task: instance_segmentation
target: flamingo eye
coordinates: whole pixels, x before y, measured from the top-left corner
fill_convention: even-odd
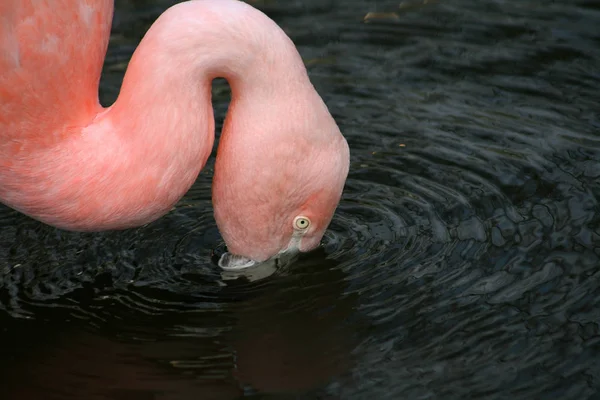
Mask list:
[[[306,230],[310,226],[311,222],[309,218],[303,216],[299,216],[294,219],[294,228],[300,230]]]

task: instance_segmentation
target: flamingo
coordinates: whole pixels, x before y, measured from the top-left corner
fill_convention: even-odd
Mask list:
[[[114,5],[112,0],[1,0],[0,5],[0,202],[51,227],[74,231],[122,230],[147,224],[166,214],[191,187],[210,155],[213,146],[215,125],[211,97],[211,80],[221,77],[228,81],[232,94],[217,152],[212,187],[213,210],[216,223],[228,250],[221,259],[223,267],[242,268],[289,254],[310,251],[318,246],[338,206],[349,170],[349,148],[332,115],[311,82],[295,45],[279,26],[256,8],[237,0],[194,0],[173,5],[154,22],[131,57],[117,100],[106,109],[99,104],[98,93],[100,75],[109,40]]]

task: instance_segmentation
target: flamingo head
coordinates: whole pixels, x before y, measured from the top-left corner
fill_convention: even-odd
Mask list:
[[[213,200],[216,222],[229,251],[222,256],[219,264],[226,269],[239,269],[287,255],[310,251],[318,247],[339,203],[349,168],[349,149],[346,141],[328,112],[313,113],[311,118],[303,118],[299,124],[292,109],[288,119],[264,119],[253,124],[246,123],[238,124],[234,118],[226,121],[220,143],[216,161],[213,188]],[[243,129],[247,131],[251,126],[255,130],[249,134],[239,135],[237,131]]]

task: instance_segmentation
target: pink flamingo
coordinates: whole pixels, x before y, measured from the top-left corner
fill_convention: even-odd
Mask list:
[[[32,218],[65,230],[92,231],[124,229],[146,224],[166,214],[191,186],[208,159],[214,140],[214,121],[211,100],[211,81],[222,76],[231,84],[232,96],[217,154],[212,191],[215,220],[229,250],[231,267],[243,267],[290,252],[308,251],[318,246],[339,202],[349,167],[349,147],[327,108],[310,81],[302,61],[291,39],[271,20],[255,8],[236,0],[203,0],[180,3],[167,10],[153,24],[131,58],[117,101],[105,109],[98,102],[98,85],[109,38],[113,9],[113,0],[1,0],[0,5],[0,201]]]

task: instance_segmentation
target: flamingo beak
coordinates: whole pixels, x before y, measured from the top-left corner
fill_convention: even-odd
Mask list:
[[[287,247],[274,256],[262,262],[256,261],[246,257],[226,252],[222,254],[218,261],[218,265],[223,269],[227,271],[238,271],[267,263],[270,263],[287,264],[294,260],[300,252],[302,241],[303,233],[294,233]]]
[[[262,262],[253,260],[249,258],[227,252],[222,254],[218,261],[218,265],[223,269],[227,271],[238,271],[257,266],[267,264],[273,264],[277,265],[288,264],[292,262],[300,252],[300,238],[297,237],[292,239],[288,247],[272,257]]]
[[[226,271],[239,271],[258,266],[263,266],[267,264],[273,264],[274,266],[281,265],[286,265],[292,262],[301,251],[295,247],[289,248],[268,259],[261,262],[227,252],[225,253],[219,258],[218,263],[219,267]]]
[[[240,270],[252,267],[253,266],[259,264],[258,262],[242,256],[237,255],[227,252],[226,252],[219,258],[218,264],[222,269],[232,271]]]

